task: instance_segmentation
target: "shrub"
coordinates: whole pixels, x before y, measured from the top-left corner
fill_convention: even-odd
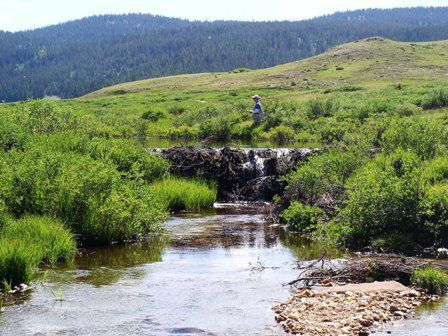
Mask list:
[[[186,112],[186,108],[181,106],[173,106],[168,109],[168,113],[174,115],[180,115]]]
[[[291,127],[283,125],[280,125],[270,130],[268,136],[270,140],[275,142],[279,144],[282,144],[294,139],[295,135],[295,131]]]
[[[251,70],[252,69],[244,68],[237,68],[233,70],[232,69],[231,73],[239,73],[250,72]]]
[[[165,113],[161,111],[156,111],[151,110],[144,112],[141,117],[142,119],[147,120],[151,122],[156,122],[160,119],[165,118]]]
[[[396,106],[395,110],[395,114],[399,116],[400,117],[408,117],[413,115],[417,115],[421,112],[421,108],[413,104],[409,103],[404,103],[406,104],[401,104]]]
[[[329,117],[333,115],[339,108],[338,103],[332,98],[328,98],[326,99],[314,99],[309,101],[307,105],[307,114],[310,119],[315,119],[319,117]]]
[[[365,161],[366,149],[361,145],[352,148],[346,149],[338,147],[334,147],[327,152],[310,157],[309,161],[298,167],[296,171],[290,174],[287,179],[288,183],[288,192],[296,194],[298,199],[310,204],[317,204],[324,194],[331,203],[336,202],[342,199],[344,192],[344,185],[349,176]]]
[[[444,126],[436,122],[429,121],[419,117],[393,120],[390,125],[384,132],[380,141],[381,145],[386,152],[392,152],[400,148],[413,151],[425,160],[433,157],[440,152],[441,148],[448,143],[448,131],[442,127]]]
[[[19,111],[15,113],[16,121],[33,133],[47,134],[59,131],[70,130],[76,129],[77,121],[74,115],[69,109],[60,107],[57,103],[49,100],[34,100],[29,102],[19,105],[18,109]]]
[[[0,115],[0,150],[8,151],[13,148],[22,149],[25,142],[26,137],[25,133],[22,128],[17,125],[13,123],[9,122]]]
[[[443,246],[448,243],[448,182],[443,184],[437,184],[428,188],[425,192],[422,202],[422,216],[425,226],[431,231],[434,236],[434,245]]]
[[[423,108],[423,109],[427,109],[438,108],[448,106],[448,92],[446,89],[438,88],[440,89],[435,89],[426,94],[423,99],[421,104]]]
[[[156,229],[156,223],[165,218],[165,210],[164,205],[161,200],[162,196],[156,195],[152,192],[149,186],[137,186],[135,181],[127,183],[123,183],[112,189],[111,193],[103,201],[92,197],[88,201],[88,210],[84,222],[71,223],[72,225],[82,236],[87,242],[104,243],[134,239],[142,236]]]
[[[418,287],[426,290],[432,294],[442,294],[446,289],[448,285],[448,278],[447,274],[438,269],[433,266],[429,265],[424,267],[414,269],[411,279],[414,285]]]
[[[325,94],[331,93],[334,92],[353,92],[363,90],[364,88],[360,86],[350,85],[347,85],[343,86],[338,86],[326,88],[323,92]]]
[[[89,243],[103,243],[118,240],[130,239],[148,232],[163,217],[164,209],[160,201],[148,192],[148,187],[139,179],[130,180],[123,178],[112,163],[98,161],[88,156],[74,153],[63,153],[54,152],[44,153],[26,152],[19,155],[10,155],[10,162],[15,169],[10,168],[0,173],[4,178],[0,191],[9,210],[16,216],[20,216],[26,213],[33,214],[46,214],[60,218],[76,233],[81,235],[84,240]]]
[[[371,243],[372,238],[384,236],[391,233],[397,233],[408,232],[415,233],[419,231],[419,212],[423,192],[420,181],[419,159],[414,153],[399,151],[386,156],[379,156],[359,170],[347,183],[347,198],[344,202],[335,220],[343,231],[351,231],[345,241],[360,248]]]
[[[89,150],[90,153],[93,158],[103,160],[110,160],[117,166],[117,170],[125,176],[131,178],[141,178],[148,182],[151,182],[162,177],[168,172],[169,166],[168,162],[159,157],[149,153],[142,145],[128,140],[118,139],[105,141],[101,139],[97,139],[91,143]]]
[[[232,132],[233,125],[240,121],[240,115],[236,114],[227,115],[221,116],[207,120],[200,124],[199,128],[200,138],[207,138],[221,140],[225,140],[229,139]]]
[[[301,203],[296,201],[292,201],[290,206],[283,212],[282,217],[290,226],[292,230],[301,232],[308,231],[314,229],[318,222],[320,217],[324,214],[323,210],[315,206],[305,205]]]
[[[212,185],[200,180],[188,180],[174,177],[170,177],[157,182],[152,185],[152,190],[155,194],[160,196],[171,211],[178,211],[182,210],[191,211],[198,211],[203,208],[211,207],[216,200],[217,193],[216,186]]]
[[[426,162],[424,168],[422,175],[424,181],[428,182],[431,184],[448,181],[448,157],[444,155],[436,158],[432,160]]]
[[[392,232],[382,236],[377,237],[373,237],[371,244],[374,250],[383,253],[400,253],[413,254],[418,251],[416,251],[416,244],[415,237],[411,233],[407,232]]]

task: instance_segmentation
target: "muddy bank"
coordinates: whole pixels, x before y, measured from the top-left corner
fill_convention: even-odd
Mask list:
[[[218,200],[222,202],[249,201],[271,201],[274,195],[281,193],[285,186],[284,182],[280,181],[280,177],[285,175],[293,169],[298,162],[307,160],[308,156],[315,153],[318,149],[304,148],[279,148],[275,149],[245,148],[236,149],[228,147],[220,148],[202,148],[190,146],[152,150],[171,162],[171,173],[186,177],[201,177],[216,180],[218,185]]]

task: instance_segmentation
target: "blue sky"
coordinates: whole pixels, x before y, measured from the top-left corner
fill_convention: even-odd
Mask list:
[[[338,11],[363,8],[383,8],[417,6],[448,6],[448,0],[313,0],[309,1],[293,0],[78,0],[74,1],[54,0],[0,0],[0,30],[15,31],[40,27],[97,14],[105,14],[112,13],[116,14],[136,12],[158,14],[167,16],[201,20],[215,20],[219,19],[236,20],[297,20],[309,18]]]

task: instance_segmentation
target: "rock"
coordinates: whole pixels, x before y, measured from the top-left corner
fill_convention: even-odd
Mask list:
[[[396,305],[392,305],[390,306],[389,307],[389,311],[393,313],[399,310],[399,309]]]
[[[439,258],[448,258],[448,248],[438,248],[436,252],[436,257]]]

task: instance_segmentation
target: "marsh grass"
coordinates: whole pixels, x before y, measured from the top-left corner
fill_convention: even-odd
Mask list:
[[[37,267],[42,264],[46,264],[53,265],[59,262],[71,262],[76,252],[76,244],[72,235],[63,225],[60,221],[49,217],[26,216],[24,218],[6,223],[1,231],[0,248],[0,280],[4,288],[6,283],[10,286],[15,286],[23,282],[29,282],[32,278]]]
[[[216,200],[217,192],[215,185],[198,179],[185,179],[174,177],[170,177],[155,183],[152,187],[154,193],[160,196],[171,211],[179,211],[184,210],[192,212],[197,211],[204,208],[211,207]]]
[[[413,284],[421,288],[426,290],[432,294],[440,294],[444,292],[448,286],[448,278],[447,274],[433,266],[429,265],[421,268],[417,268],[413,271],[412,280]]]

